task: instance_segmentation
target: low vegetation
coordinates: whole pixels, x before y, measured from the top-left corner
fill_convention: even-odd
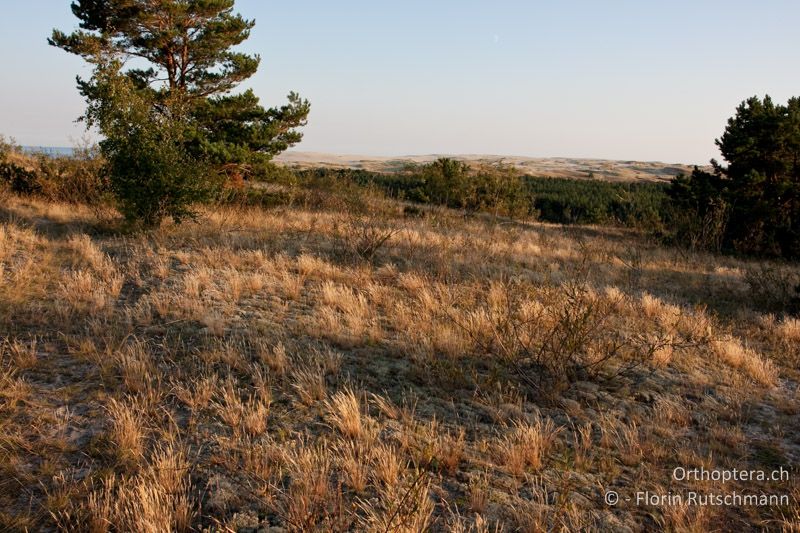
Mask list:
[[[400,172],[385,174],[360,170],[326,169],[301,170],[290,174],[265,173],[253,177],[271,182],[299,184],[317,187],[322,183],[353,183],[383,191],[388,196],[420,205],[430,204],[447,206],[469,212],[484,212],[517,219],[533,219],[562,224],[590,224],[621,225],[665,232],[673,211],[667,193],[670,184],[655,182],[617,182],[541,177],[522,175],[512,168],[500,165],[472,167],[459,163],[457,173],[443,174],[441,169],[457,163],[448,159],[442,159],[432,164],[419,167],[411,166]],[[440,190],[449,191],[445,196]]]
[[[788,482],[706,483],[672,480],[673,468],[791,469],[798,462],[798,320],[778,311],[780,294],[756,287],[751,278],[798,279],[798,266],[659,246],[631,229],[516,222],[440,208],[409,217],[406,204],[362,189],[317,193],[325,202],[298,202],[269,208],[233,203],[198,209],[202,223],[167,224],[148,233],[121,233],[87,206],[5,192],[0,218],[0,529],[86,531],[254,531],[275,526],[291,531],[459,531],[784,529],[798,530],[796,470]],[[607,506],[603,497],[609,489],[631,498],[635,491],[723,490],[787,495],[789,503],[765,507]],[[357,253],[371,239],[370,254]]]

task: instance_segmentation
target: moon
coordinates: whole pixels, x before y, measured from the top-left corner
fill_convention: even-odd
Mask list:
[[[494,43],[497,44],[498,44],[500,40],[500,36],[496,34],[493,37]]]

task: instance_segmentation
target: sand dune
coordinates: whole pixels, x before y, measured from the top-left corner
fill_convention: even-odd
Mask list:
[[[672,164],[660,162],[649,162],[568,158],[541,158],[472,154],[450,155],[439,154],[398,156],[376,156],[348,155],[312,152],[288,151],[277,157],[276,162],[296,168],[308,168],[313,167],[361,169],[378,172],[390,172],[400,170],[408,164],[422,164],[430,162],[440,157],[449,157],[466,162],[491,164],[502,163],[515,166],[525,173],[538,176],[561,177],[584,179],[604,179],[614,181],[626,181],[647,180],[652,181],[669,180],[681,173],[691,173],[693,166],[684,164]]]

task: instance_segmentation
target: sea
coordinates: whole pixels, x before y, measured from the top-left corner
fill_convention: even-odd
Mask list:
[[[70,157],[74,155],[75,149],[70,147],[37,146],[22,146],[23,152],[30,154],[42,154],[54,157]]]

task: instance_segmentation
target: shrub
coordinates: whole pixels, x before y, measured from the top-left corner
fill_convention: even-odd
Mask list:
[[[212,171],[201,162],[191,157],[182,147],[172,126],[151,122],[135,126],[127,137],[106,139],[103,148],[108,159],[111,178],[111,187],[117,197],[119,209],[130,223],[140,223],[146,227],[157,226],[167,215],[178,222],[195,215],[191,205],[209,199],[218,183]]]
[[[17,164],[8,162],[0,162],[0,182],[6,185],[13,192],[19,194],[28,195],[40,192],[41,188],[38,182],[36,173]]]
[[[481,304],[464,316],[450,316],[470,338],[478,354],[491,355],[491,359],[506,367],[523,383],[527,385],[540,397],[552,398],[567,389],[576,381],[612,377],[629,372],[642,365],[650,363],[659,351],[677,344],[662,334],[633,333],[618,312],[619,297],[599,295],[583,284],[570,283],[555,287],[542,287],[533,291],[517,283],[505,283],[491,287],[485,304]]]
[[[248,178],[254,181],[289,185],[293,185],[297,183],[297,176],[292,170],[286,167],[278,165],[272,162],[267,162],[252,166]]]
[[[796,315],[800,314],[800,275],[791,269],[763,263],[755,267],[748,269],[745,274],[745,280],[749,289],[749,300],[762,309],[773,312],[786,313]]]
[[[136,88],[131,80],[119,72],[120,64],[115,62],[100,65],[95,73],[92,84],[84,86],[84,90],[91,93],[90,104],[86,117],[90,125],[97,125],[106,138],[100,144],[105,159],[111,188],[117,200],[118,208],[130,223],[150,227],[158,226],[166,216],[178,222],[194,216],[193,204],[210,199],[221,184],[221,178],[206,162],[191,155],[187,148],[187,119],[179,114],[166,112],[152,101],[154,96]]]
[[[0,159],[0,183],[5,183],[12,191],[23,195],[38,194],[52,201],[97,206],[107,203],[108,184],[103,172],[103,162],[96,147],[89,146],[76,149],[73,156],[52,156],[44,154],[23,154],[20,148],[12,146],[8,151],[0,150],[5,160]]]
[[[23,154],[20,148],[7,143],[4,147],[0,136],[0,153],[4,153],[5,163],[0,157],[0,189],[20,195],[34,195],[56,202],[89,206],[100,219],[110,215],[109,209],[112,204],[109,185],[104,166],[104,162],[96,146],[85,146],[75,149],[72,156],[53,156],[45,154]]]
[[[421,171],[427,197],[434,203],[457,208],[466,207],[469,187],[468,176],[470,168],[467,164],[447,158],[441,158],[423,167]]]
[[[527,177],[526,182],[533,206],[538,212],[539,218],[544,221],[565,224],[617,224],[648,229],[657,229],[661,223],[667,203],[666,184],[652,182],[618,183],[594,180],[584,180],[557,178]]]
[[[363,170],[337,169],[312,169],[297,172],[298,182],[304,186],[327,189],[360,186],[370,186],[381,190],[391,197],[417,203],[428,203],[513,217],[536,215],[543,221],[566,224],[619,224],[651,230],[661,230],[670,206],[666,184],[653,182],[633,183],[618,183],[572,179],[522,176],[512,167],[499,165],[470,168],[462,164],[455,170],[444,172],[450,164],[441,161],[420,167],[408,167],[399,172],[383,174]],[[445,182],[453,187],[448,193],[443,192]]]
[[[374,215],[350,215],[343,226],[337,229],[337,247],[345,254],[367,261],[372,261],[379,250],[385,246],[400,230],[391,227],[387,227],[381,216]]]
[[[524,182],[515,167],[502,165],[486,166],[479,168],[476,175],[469,180],[467,188],[465,207],[470,210],[490,212],[495,215],[522,216],[529,214],[532,208],[530,193],[526,190]]]
[[[81,149],[77,149],[72,157],[50,157],[42,154],[36,159],[37,175],[37,180],[41,188],[42,195],[53,201],[87,205],[100,209],[110,204],[109,185],[104,169],[104,162],[96,147],[89,147]]]

